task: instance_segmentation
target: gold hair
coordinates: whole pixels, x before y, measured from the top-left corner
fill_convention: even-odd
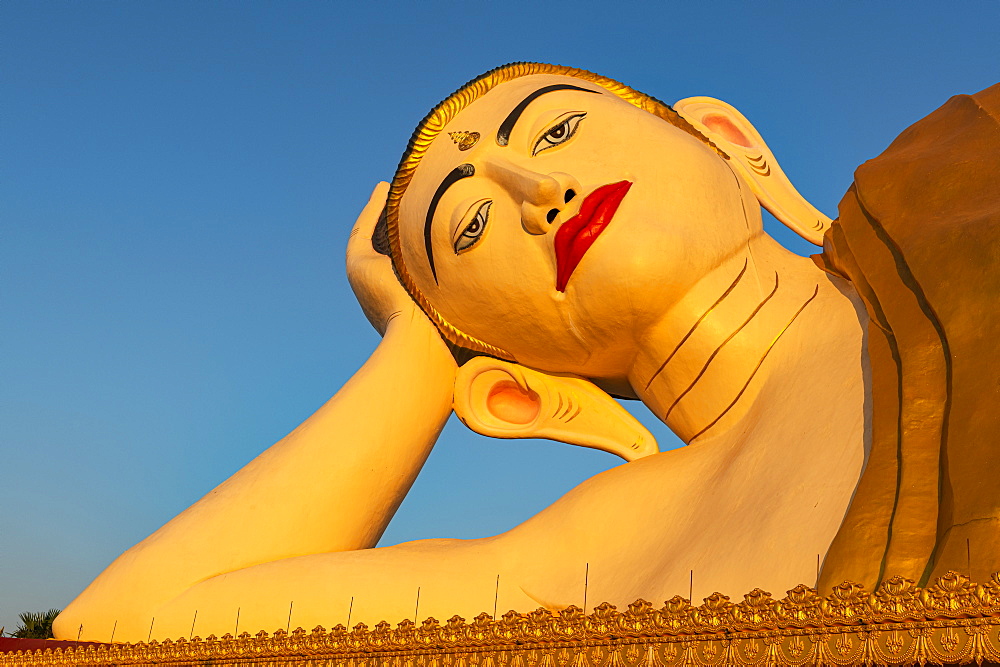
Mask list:
[[[391,256],[399,278],[407,291],[437,327],[447,341],[460,347],[510,361],[516,361],[515,357],[507,352],[462,332],[447,321],[428,301],[407,271],[402,258],[399,229],[399,205],[419,163],[433,141],[456,115],[474,101],[498,85],[524,76],[540,74],[563,75],[594,83],[634,106],[650,113],[690,134],[707,144],[726,160],[730,158],[689,123],[677,114],[669,105],[613,80],[585,70],[541,63],[522,62],[508,64],[489,71],[466,84],[431,110],[420,123],[412,135],[393,178],[386,205],[386,215]]]

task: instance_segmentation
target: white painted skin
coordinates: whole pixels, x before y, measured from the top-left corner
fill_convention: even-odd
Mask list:
[[[815,582],[817,554],[825,553],[840,524],[863,465],[866,433],[864,315],[852,287],[784,249],[762,231],[759,206],[748,181],[701,141],[607,93],[554,92],[529,105],[504,149],[492,137],[505,115],[531,91],[557,81],[598,88],[566,77],[529,76],[499,86],[458,114],[432,146],[403,200],[401,226],[406,266],[432,303],[459,328],[502,348],[536,371],[584,376],[612,391],[636,395],[690,446],[641,458],[591,478],[525,523],[495,537],[473,540],[428,540],[372,549],[412,483],[451,411],[457,366],[435,329],[396,281],[388,259],[373,252],[369,241],[388,188],[380,183],[358,220],[348,250],[348,275],[362,306],[384,341],[357,374],[312,417],[178,517],[116,560],[56,619],[56,636],[101,640],[136,640],[187,636],[197,609],[196,635],[233,633],[238,611],[240,631],[284,629],[294,599],[293,627],[331,626],[346,619],[346,601],[353,597],[352,623],[396,622],[413,615],[415,590],[420,586],[420,617],[472,617],[490,607],[498,573],[500,610],[581,605],[580,583],[585,562],[591,570],[589,601],[624,605],[640,597],[657,602],[688,591],[690,569],[695,571],[695,598],[717,591],[737,596],[758,586],[779,595],[798,583]],[[612,223],[579,264],[564,293],[555,292],[552,235],[595,187],[625,179],[634,182]],[[422,254],[423,213],[444,174],[462,162],[477,164],[477,177],[462,180],[442,198],[432,235],[440,285],[435,287]],[[470,201],[493,200],[487,230],[476,246],[456,255],[451,244]],[[587,117],[566,143],[532,157],[531,145],[566,111],[585,111]],[[455,130],[482,132],[478,146],[461,154],[446,135]],[[553,207],[561,210],[551,223],[544,217]],[[568,187],[578,196],[564,202]]]

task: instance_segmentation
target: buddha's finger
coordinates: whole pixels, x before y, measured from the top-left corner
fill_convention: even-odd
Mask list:
[[[367,204],[359,215],[350,234],[347,250],[348,257],[355,256],[359,257],[376,254],[372,245],[372,236],[386,202],[389,186],[387,182],[380,182],[375,186]]]

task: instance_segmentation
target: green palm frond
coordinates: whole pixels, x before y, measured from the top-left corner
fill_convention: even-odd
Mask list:
[[[23,612],[19,614],[20,626],[10,635],[19,638],[26,638],[45,639],[53,637],[52,630],[52,624],[55,619],[62,611],[58,609],[51,609],[45,612]]]

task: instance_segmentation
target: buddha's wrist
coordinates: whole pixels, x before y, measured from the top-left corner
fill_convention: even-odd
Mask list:
[[[405,363],[428,364],[451,373],[457,372],[457,365],[447,345],[437,329],[424,313],[417,308],[406,308],[397,315],[391,317],[386,326],[386,331],[381,346],[392,348],[405,358]]]

